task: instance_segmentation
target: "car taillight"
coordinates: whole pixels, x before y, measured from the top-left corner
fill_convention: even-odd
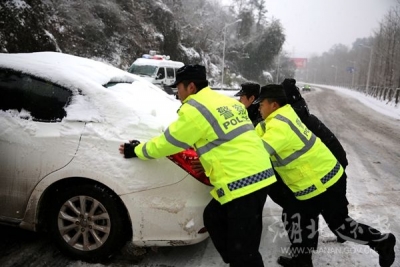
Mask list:
[[[191,166],[191,162],[194,160],[198,160],[198,156],[196,152],[192,149],[188,149],[186,150],[181,152],[167,157],[183,169],[190,174],[199,181],[204,184],[211,186],[210,180],[209,179],[205,174],[204,172],[200,173],[195,172]]]

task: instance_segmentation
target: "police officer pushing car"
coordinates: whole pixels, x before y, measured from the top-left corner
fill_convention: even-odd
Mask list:
[[[186,65],[177,71],[176,81],[170,87],[177,88],[178,96],[182,104],[178,112],[178,119],[167,127],[164,133],[144,143],[136,140],[121,145],[119,151],[127,158],[137,157],[143,160],[158,158],[177,153],[191,147],[195,149],[206,174],[214,187],[211,191],[212,199],[205,209],[203,217],[205,225],[216,248],[224,261],[234,267],[245,266],[260,267],[264,266],[259,250],[262,228],[262,213],[269,187],[276,179],[269,160],[269,153],[265,150],[263,141],[258,137],[243,105],[236,100],[214,91],[209,87],[204,66],[198,65]]]
[[[248,82],[241,84],[241,90],[233,96],[239,96],[239,101],[243,104],[244,104],[247,110],[249,117],[255,127],[259,122],[263,120],[259,112],[259,104],[254,104],[254,101],[259,97],[260,89],[260,85],[256,83],[251,82]]]

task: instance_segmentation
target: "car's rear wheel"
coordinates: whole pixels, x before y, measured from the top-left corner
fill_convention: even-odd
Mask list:
[[[108,189],[99,185],[80,185],[78,186],[64,188],[55,194],[49,217],[51,234],[56,244],[61,251],[71,257],[90,262],[98,262],[109,258],[125,244],[127,235],[124,223],[129,223],[128,220],[123,220],[126,216],[116,195]]]

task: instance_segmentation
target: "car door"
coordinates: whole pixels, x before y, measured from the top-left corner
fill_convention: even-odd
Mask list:
[[[167,67],[166,70],[166,84],[169,85],[174,83],[175,81],[175,72],[174,68],[170,67]]]
[[[156,84],[161,84],[161,85],[165,84],[165,77],[166,79],[165,68],[163,67],[159,67],[159,68],[156,75]]]
[[[0,69],[0,205],[0,219],[22,219],[26,208],[28,199],[37,183],[47,175],[65,166],[72,160],[78,147],[81,134],[84,128],[84,122],[68,122],[62,120],[66,115],[65,107],[70,104],[72,97],[72,91],[29,75],[13,71]]]

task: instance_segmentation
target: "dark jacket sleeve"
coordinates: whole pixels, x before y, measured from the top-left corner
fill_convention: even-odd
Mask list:
[[[336,158],[343,167],[344,169],[348,164],[348,163],[345,151],[341,144],[335,135],[330,131],[328,127],[323,124],[315,115],[311,114],[309,116],[305,116],[301,117],[299,116],[302,121],[307,127],[310,130],[318,137],[321,139],[321,140],[328,148]]]
[[[294,109],[296,113],[300,118],[303,122],[303,118],[304,119],[311,115],[310,114],[308,107],[304,99],[302,97],[300,100],[296,101],[296,102],[291,104],[292,108]]]
[[[258,109],[259,109],[259,104],[251,104],[247,109],[247,110],[249,117],[252,122],[254,127],[260,122],[263,121],[263,120],[260,113]]]

